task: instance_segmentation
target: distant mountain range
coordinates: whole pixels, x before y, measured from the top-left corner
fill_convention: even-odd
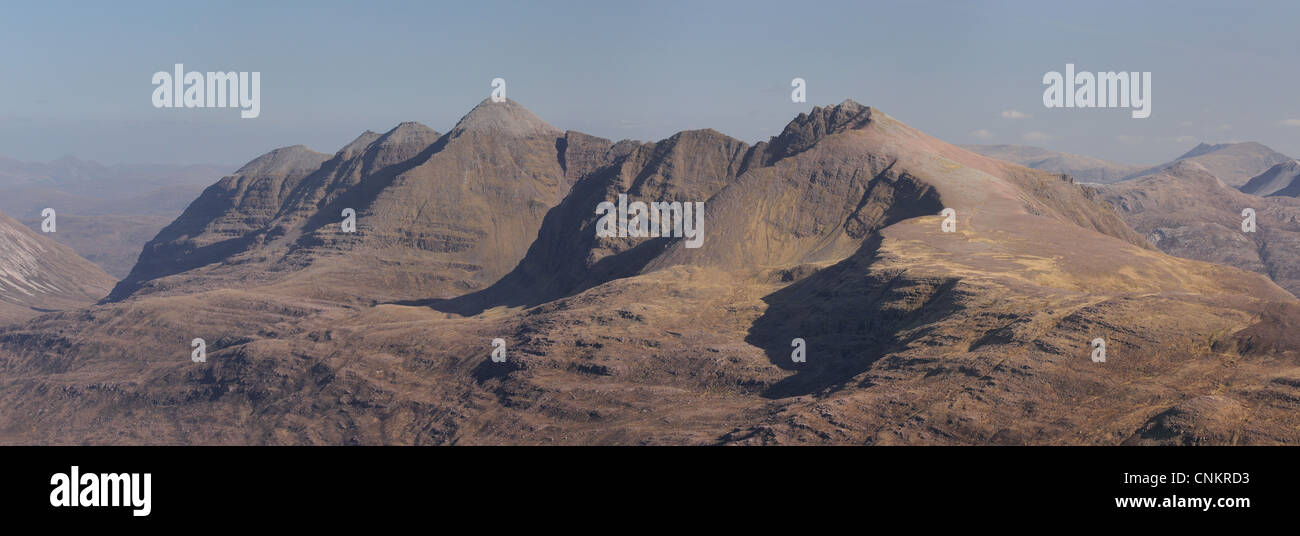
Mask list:
[[[1147,166],[1116,163],[1093,157],[1055,151],[1037,147],[1016,145],[967,145],[963,147],[987,156],[1024,165],[1028,167],[1070,175],[1080,182],[1107,184],[1154,174],[1181,161],[1197,162],[1230,186],[1239,187],[1272,166],[1289,161],[1290,158],[1256,142],[1243,142],[1211,145],[1202,143],[1171,161],[1155,166]]]
[[[712,130],[685,131],[655,142],[615,141],[553,127],[515,102],[483,101],[444,134],[412,122],[362,136],[330,156],[298,146],[273,150],[210,186],[145,246],[137,263],[104,302],[0,327],[0,442],[78,444],[1259,444],[1300,443],[1299,299],[1260,273],[1168,255],[1231,242],[1234,254],[1220,259],[1292,284],[1291,275],[1245,253],[1252,240],[1290,240],[1286,234],[1234,237],[1227,217],[1242,203],[1266,199],[1234,191],[1206,165],[1244,172],[1261,152],[1227,147],[1187,155],[1139,189],[1141,179],[1098,188],[1076,184],[1070,176],[984,156],[933,138],[878,110],[849,101],[799,114],[777,135],[754,146]],[[633,238],[599,235],[599,206],[623,196],[630,202],[705,202],[702,246],[689,248],[682,237]],[[1261,226],[1275,226],[1290,213],[1261,206]],[[206,340],[207,362],[190,361],[193,338]],[[355,234],[339,225],[347,208],[357,214]],[[1097,338],[1105,342],[1107,360],[1093,360]],[[506,345],[503,360],[489,359],[498,339]]]
[[[964,145],[962,147],[987,156],[1037,169],[1070,175],[1080,182],[1095,183],[1112,183],[1128,178],[1145,167],[1140,165],[1122,164],[1082,155],[1054,151],[1038,147],[1018,145]]]
[[[1254,141],[1213,145],[1202,143],[1173,161],[1145,169],[1132,174],[1128,178],[1141,177],[1156,173],[1177,163],[1186,161],[1198,163],[1229,186],[1240,187],[1273,166],[1292,159]]]

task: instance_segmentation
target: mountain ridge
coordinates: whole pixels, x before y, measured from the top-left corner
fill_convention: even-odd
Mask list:
[[[572,131],[560,133],[507,113],[437,137],[386,149],[395,163],[363,172],[367,149],[333,157],[285,193],[284,182],[255,177],[224,179],[214,203],[196,203],[171,234],[156,242],[153,262],[194,267],[148,278],[120,299],[0,329],[0,442],[224,444],[1261,444],[1300,442],[1296,323],[1300,301],[1262,274],[1163,254],[1129,226],[1097,192],[1067,176],[992,159],[938,140],[879,111],[848,101],[799,115],[777,137],[752,145],[708,129],[681,132],[658,142],[612,141]],[[633,239],[595,236],[594,208],[622,193],[631,200],[705,202],[702,247],[688,249],[681,238]],[[342,207],[357,209],[358,233],[339,233],[335,222]],[[189,361],[191,336],[209,341],[207,363]],[[238,240],[237,252],[208,257],[202,246]],[[1090,341],[1104,339],[1110,360],[1093,362]],[[505,362],[489,359],[497,338],[507,343]],[[1248,423],[1222,410],[1251,407]],[[806,343],[806,361],[791,359],[798,340]]]
[[[1245,193],[1261,196],[1275,196],[1300,197],[1300,161],[1293,159],[1277,164],[1260,174],[1252,178],[1245,184],[1239,187],[1239,190]]]

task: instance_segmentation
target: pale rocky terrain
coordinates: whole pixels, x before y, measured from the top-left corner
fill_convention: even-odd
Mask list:
[[[770,141],[749,145],[712,130],[686,131],[653,143],[608,140],[552,127],[517,104],[483,102],[445,135],[408,122],[383,135],[367,133],[331,157],[289,147],[269,154],[210,188],[147,247],[138,264],[105,303],[0,328],[0,443],[62,444],[1296,444],[1300,438],[1300,301],[1262,274],[1161,253],[1097,194],[1068,177],[986,157],[933,138],[877,110],[851,101],[801,114]],[[679,239],[596,238],[594,206],[621,193],[640,201],[706,201],[704,244],[691,250]],[[344,207],[358,211],[358,233],[340,233],[337,222]],[[208,341],[207,363],[191,363],[189,341],[196,336]],[[505,363],[489,360],[494,338],[508,341]],[[807,342],[807,362],[791,362],[791,340]],[[956,232],[942,232],[943,208],[956,210]],[[1090,359],[1094,338],[1106,340],[1107,361]]]

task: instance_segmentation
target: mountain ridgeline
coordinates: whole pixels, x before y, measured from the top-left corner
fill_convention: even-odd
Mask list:
[[[367,132],[332,156],[294,146],[269,153],[215,184],[146,246],[131,274],[99,305],[0,328],[0,442],[127,444],[1203,444],[1300,442],[1299,301],[1263,274],[1162,254],[1099,193],[1066,175],[993,159],[928,136],[878,110],[849,101],[799,114],[777,136],[752,145],[711,130],[684,131],[657,142],[614,141],[552,127],[513,101],[482,102],[444,135],[410,122],[383,134]],[[631,202],[704,202],[703,244],[693,249],[681,238],[599,237],[597,206],[624,194]],[[191,363],[187,343],[196,336],[209,341],[207,362]],[[356,233],[340,228],[344,209],[356,212]],[[498,338],[507,344],[505,361],[487,359]],[[1097,338],[1106,341],[1107,361],[1090,358]],[[802,342],[807,360],[791,359]]]

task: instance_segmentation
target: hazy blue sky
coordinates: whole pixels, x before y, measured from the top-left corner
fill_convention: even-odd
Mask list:
[[[776,133],[798,112],[852,98],[950,142],[1030,144],[1133,163],[1155,163],[1177,156],[1198,142],[1257,140],[1284,153],[1300,157],[1300,127],[1282,123],[1300,117],[1300,3],[1184,2],[928,2],[696,1],[476,2],[277,2],[192,5],[188,2],[36,3],[4,6],[0,28],[0,156],[43,161],[66,155],[101,161],[240,164],[274,147],[300,143],[330,154],[368,128],[381,132],[410,119],[444,132],[490,92],[493,77],[506,78],[510,97],[559,127],[611,138],[660,139],[680,130],[710,127],[753,143]],[[1133,119],[1122,109],[1047,109],[1042,106],[1043,73],[1062,70],[1068,61],[1087,71],[1152,71],[1153,105],[1150,119]],[[175,62],[197,71],[261,71],[261,118],[244,120],[232,109],[155,109],[151,103],[153,72],[170,70]],[[796,75],[808,81],[808,103],[791,103],[789,83]],[[1011,109],[1030,115],[1023,120],[1001,117]]]

